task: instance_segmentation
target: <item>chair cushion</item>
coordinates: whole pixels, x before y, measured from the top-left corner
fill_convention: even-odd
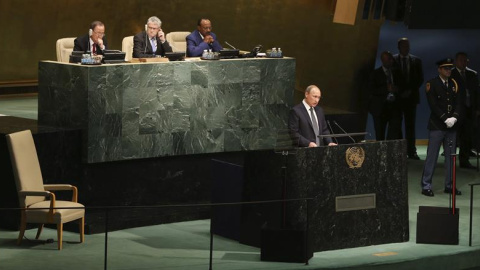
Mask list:
[[[126,53],[125,55],[125,59],[126,61],[130,61],[132,59],[134,43],[133,36],[127,36],[126,38],[125,36],[122,42],[122,51]]]
[[[186,31],[180,32],[181,31],[177,32],[171,32],[166,35],[166,39],[172,47],[173,51],[176,52],[185,52],[186,50],[186,37],[191,33]]]
[[[74,42],[75,38],[71,37],[73,38],[66,38],[58,39],[56,45],[57,57],[57,61],[67,63],[69,62],[69,58],[73,50],[74,46]]]
[[[26,210],[27,223],[42,223],[46,224],[51,223],[57,224],[60,223],[64,223],[78,219],[83,217],[85,213],[84,205],[78,203],[67,201],[63,201],[57,200],[55,207],[59,208],[66,207],[72,207],[83,208],[81,209],[56,209],[53,219],[53,223],[48,221],[48,214],[50,205],[50,201],[45,201],[39,202],[31,205],[26,209],[35,209],[37,210]],[[46,209],[37,209],[38,208],[48,208]]]

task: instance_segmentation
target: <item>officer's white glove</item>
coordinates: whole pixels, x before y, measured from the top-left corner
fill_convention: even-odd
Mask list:
[[[445,121],[446,126],[447,124],[447,128],[449,128],[453,127],[453,126],[457,121],[458,120],[454,117],[449,117],[451,118],[447,118]]]
[[[446,124],[447,128],[451,128],[453,125],[450,119],[451,118],[447,118],[444,122]]]

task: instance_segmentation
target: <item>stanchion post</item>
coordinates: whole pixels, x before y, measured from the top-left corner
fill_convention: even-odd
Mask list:
[[[109,215],[108,215],[109,210],[107,208],[105,211],[105,242],[104,259],[104,270],[107,270],[108,246],[108,221]]]

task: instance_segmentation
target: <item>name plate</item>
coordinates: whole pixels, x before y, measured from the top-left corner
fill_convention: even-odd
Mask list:
[[[371,209],[376,208],[376,196],[375,192],[370,194],[364,194],[344,196],[340,196],[336,197],[335,207],[336,212],[348,211],[359,210]]]

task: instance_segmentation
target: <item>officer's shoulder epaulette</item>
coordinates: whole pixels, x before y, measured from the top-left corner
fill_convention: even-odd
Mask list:
[[[426,86],[426,92],[429,92],[431,88],[431,85],[435,83],[435,81],[436,77],[434,78],[433,78],[427,81]]]

